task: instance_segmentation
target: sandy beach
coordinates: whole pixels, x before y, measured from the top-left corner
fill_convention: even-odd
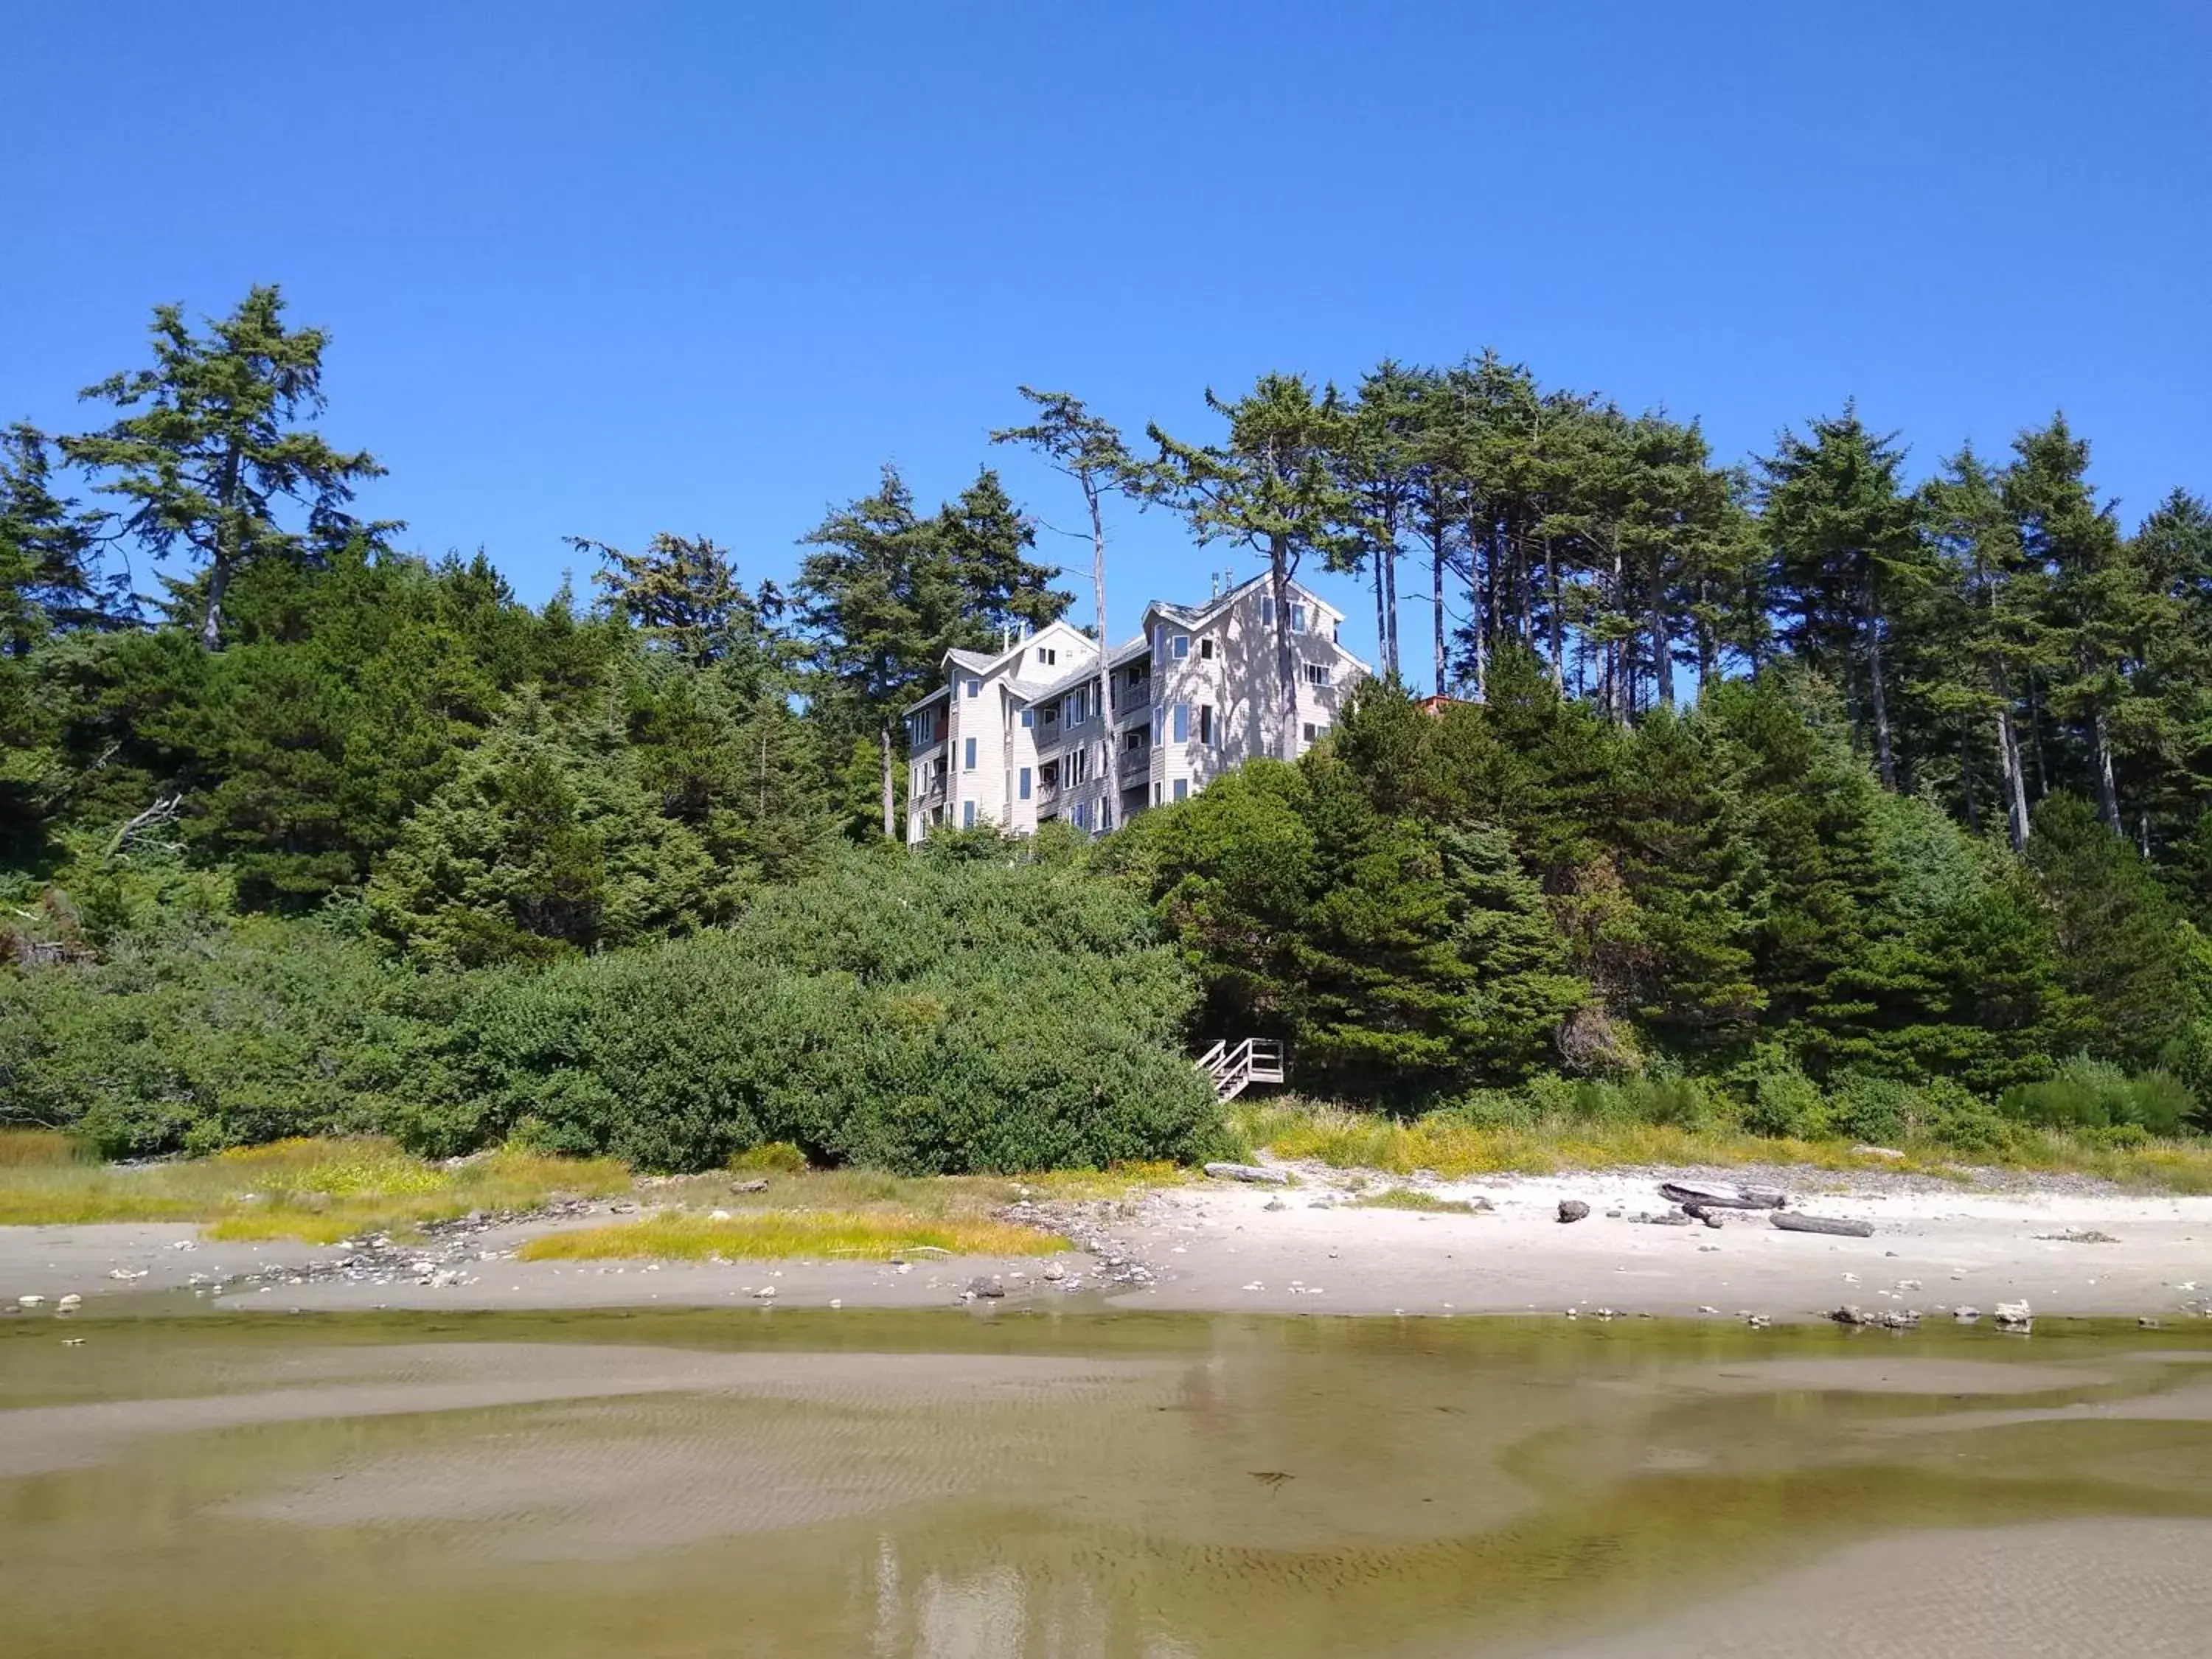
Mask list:
[[[1808,1212],[1872,1224],[1869,1238],[1781,1232],[1759,1212],[1726,1212],[1719,1227],[1646,1225],[1632,1218],[1669,1208],[1656,1191],[1662,1177],[1730,1181],[1744,1172],[1641,1171],[1419,1184],[1431,1199],[1488,1204],[1474,1214],[1357,1207],[1358,1194],[1410,1183],[1305,1167],[1287,1188],[1206,1180],[1060,1215],[1094,1249],[1068,1256],[1055,1279],[1036,1258],[916,1257],[908,1261],[523,1261],[510,1253],[536,1234],[623,1218],[616,1213],[484,1227],[422,1252],[425,1271],[346,1279],[342,1246],[212,1242],[191,1224],[0,1227],[0,1307],[76,1294],[88,1304],[161,1291],[228,1296],[235,1305],[265,1310],[579,1308],[635,1305],[938,1306],[958,1302],[979,1278],[1006,1291],[986,1306],[1100,1302],[1164,1310],[1358,1315],[1555,1314],[1817,1320],[1844,1305],[1936,1318],[2025,1300],[2039,1316],[2116,1316],[2187,1322],[2212,1306],[2212,1198],[2129,1194],[2077,1177],[2019,1178],[2002,1188],[1978,1188],[1881,1172],[1759,1171]],[[1589,1218],[1567,1225],[1558,1220],[1562,1199],[1589,1204]]]

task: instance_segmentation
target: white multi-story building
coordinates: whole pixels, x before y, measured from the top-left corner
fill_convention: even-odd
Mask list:
[[[1297,680],[1297,718],[1287,735],[1277,659],[1274,602],[1268,577],[1258,577],[1194,607],[1154,602],[1145,610],[1142,632],[1109,653],[1109,708],[1098,709],[1098,643],[1063,620],[1026,635],[994,655],[953,649],[945,655],[945,684],[906,709],[909,740],[908,842],[921,842],[933,826],[994,824],[1019,834],[1059,818],[1092,832],[1108,830],[1150,806],[1183,799],[1251,757],[1303,754],[1334,722],[1343,697],[1371,670],[1338,643],[1342,613],[1294,582],[1289,588],[1289,622]]]

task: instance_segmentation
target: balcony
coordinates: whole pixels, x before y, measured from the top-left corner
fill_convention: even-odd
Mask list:
[[[1153,752],[1150,744],[1133,749],[1124,749],[1117,755],[1116,768],[1117,778],[1124,781],[1148,777]]]

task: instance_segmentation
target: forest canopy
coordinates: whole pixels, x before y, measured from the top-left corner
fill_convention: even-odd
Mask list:
[[[2121,1139],[2202,1127],[2212,1083],[2212,508],[2179,487],[2130,528],[2094,485],[2089,444],[2057,414],[1993,456],[1961,446],[1916,481],[1904,442],[1844,406],[1783,429],[1768,454],[1723,463],[1695,423],[1553,388],[1492,353],[1431,369],[1385,361],[1347,390],[1285,373],[1206,402],[1210,438],[1178,419],[1127,441],[1066,392],[1029,392],[1040,423],[1001,433],[1053,456],[1084,505],[1118,493],[1281,573],[1357,577],[1374,596],[1380,671],[1311,754],[1246,768],[1103,839],[947,832],[918,854],[885,845],[902,816],[896,711],[936,679],[943,655],[1067,611],[1024,508],[989,468],[933,508],[890,466],[794,538],[796,579],[763,580],[708,535],[664,530],[637,548],[573,537],[591,583],[526,605],[484,553],[424,559],[353,505],[381,463],[324,438],[325,337],[261,287],[218,320],[157,308],[145,360],[88,386],[83,430],[7,429],[0,477],[0,1121],[76,1127],[108,1152],[141,1153],[367,1127],[447,1153],[506,1138],[692,1168],[763,1139],[905,1170],[1006,1169],[1205,1153],[1222,1131],[1188,1054],[1215,1036],[1285,1037],[1298,1086],[1359,1105],[1505,1120],[1555,1108],[1711,1116],[1771,1134],[1930,1135],[1986,1148],[2020,1122]]]

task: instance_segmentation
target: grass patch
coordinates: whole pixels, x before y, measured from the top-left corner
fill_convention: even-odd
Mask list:
[[[1042,1256],[1071,1249],[1066,1239],[1041,1231],[984,1219],[935,1219],[886,1208],[871,1211],[760,1210],[719,1220],[690,1212],[660,1213],[634,1222],[548,1234],[527,1242],[516,1254],[524,1260],[661,1259],[694,1261],[812,1258],[881,1258],[904,1251],[939,1251],[953,1255]]]
[[[2011,1127],[2002,1152],[1966,1152],[1939,1143],[1907,1140],[1895,1159],[1856,1151],[1849,1141],[1766,1138],[1725,1127],[1697,1127],[1572,1119],[1550,1119],[1531,1127],[1485,1127],[1441,1114],[1407,1121],[1335,1106],[1275,1099],[1231,1107],[1231,1124],[1250,1146],[1283,1158],[1406,1176],[1425,1171],[1449,1179],[1492,1174],[1553,1174],[1563,1170],[1660,1166],[1797,1165],[1835,1170],[1879,1170],[1967,1181],[1966,1166],[2092,1175],[2131,1188],[2187,1194],[2212,1193],[2212,1142],[2203,1139],[2160,1140],[2130,1147],[2100,1146],[2057,1131]]]
[[[61,1131],[32,1128],[0,1128],[0,1170],[67,1165],[86,1162],[88,1158],[81,1144]]]
[[[1360,1196],[1350,1201],[1345,1207],[1390,1210],[1431,1213],[1475,1214],[1480,1212],[1480,1206],[1469,1200],[1446,1199],[1419,1189],[1401,1187]]]
[[[628,1170],[611,1160],[577,1161],[503,1149],[451,1166],[413,1158],[386,1140],[362,1139],[296,1139],[150,1166],[118,1167],[82,1163],[0,1164],[0,1224],[62,1224],[141,1221],[189,1221],[208,1224],[210,1237],[235,1240],[293,1238],[325,1243],[371,1231],[398,1231],[481,1211],[537,1208],[556,1193],[592,1197],[626,1191],[631,1184]]]

